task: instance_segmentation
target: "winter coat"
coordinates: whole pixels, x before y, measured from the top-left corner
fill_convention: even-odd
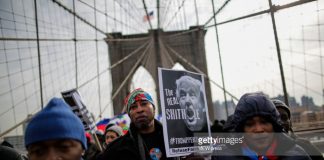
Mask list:
[[[144,159],[151,159],[148,154],[147,152],[142,149],[140,149],[139,144],[141,140],[138,139],[138,134],[135,127],[133,123],[131,123],[129,131],[123,136],[118,138],[109,144],[104,152],[99,156],[98,160],[142,160],[141,155],[141,154],[144,155],[145,153],[146,158]],[[162,124],[156,120],[155,119],[154,125],[155,123],[155,128],[162,137],[163,139],[163,135]],[[167,158],[171,160],[173,158]]]
[[[310,160],[309,155],[290,137],[284,133],[280,123],[281,123],[279,113],[274,105],[270,99],[261,92],[257,92],[253,93],[248,93],[243,95],[240,99],[237,105],[234,113],[233,124],[235,124],[234,130],[239,134],[244,133],[244,125],[247,120],[255,116],[260,116],[264,118],[272,124],[275,134],[274,138],[277,144],[273,151],[272,155],[277,157],[281,160]],[[220,150],[216,151],[211,159],[216,160],[251,160],[245,153],[244,155],[242,149],[244,144],[238,143],[234,145],[227,145]]]
[[[84,160],[96,160],[98,155],[100,154],[100,150],[99,149],[96,145],[97,144],[92,143],[88,143],[87,145],[88,149],[86,150],[84,156],[83,155]]]
[[[311,159],[307,153],[298,145],[297,145],[293,139],[284,133],[279,133],[275,135],[277,139],[278,145],[274,152],[278,157],[278,160],[311,160]],[[215,152],[213,158],[212,156],[212,160],[251,160],[248,156],[243,156],[242,149],[242,144],[237,144],[233,146],[227,145],[219,151]]]
[[[0,145],[0,155],[1,159],[8,160],[25,160],[26,158],[24,156],[14,149],[6,146]]]
[[[324,158],[322,154],[317,147],[312,144],[311,142],[306,139],[301,138],[297,137],[296,139],[295,137],[295,142],[300,146],[308,153],[312,160],[324,160]]]

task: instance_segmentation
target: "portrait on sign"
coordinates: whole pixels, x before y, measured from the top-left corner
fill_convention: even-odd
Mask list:
[[[174,70],[159,68],[159,81],[160,95],[164,133],[165,144],[168,156],[181,156],[189,154],[195,150],[195,147],[198,137],[194,136],[198,134],[210,135],[208,112],[205,91],[203,75],[196,73],[181,70]]]

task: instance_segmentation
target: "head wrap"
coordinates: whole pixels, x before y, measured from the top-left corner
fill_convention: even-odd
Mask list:
[[[139,88],[133,91],[125,98],[124,102],[126,109],[126,110],[129,115],[130,111],[130,106],[134,103],[138,101],[143,101],[145,100],[150,102],[153,106],[154,108],[154,103],[152,98],[149,93],[145,92],[143,89]]]

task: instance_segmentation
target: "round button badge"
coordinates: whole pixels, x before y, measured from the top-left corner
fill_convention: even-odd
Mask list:
[[[158,148],[154,148],[150,149],[150,156],[152,160],[160,160],[161,156],[162,158],[162,153],[160,149]]]

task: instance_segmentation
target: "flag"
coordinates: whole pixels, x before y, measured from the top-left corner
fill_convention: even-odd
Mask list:
[[[128,115],[126,114],[128,113],[123,113],[118,115],[117,115],[111,118],[106,118],[100,121],[96,124],[98,130],[100,130],[104,132],[105,132],[105,129],[108,124],[112,124],[120,126],[123,130],[123,131],[125,134],[128,130],[130,123],[130,119]]]
[[[110,121],[110,119],[108,118],[104,118],[103,120],[99,121],[96,125],[98,130],[100,130],[104,132],[107,125]]]
[[[144,23],[145,22],[152,19],[154,14],[154,12],[152,11],[147,14],[149,15],[145,15],[143,18]]]

